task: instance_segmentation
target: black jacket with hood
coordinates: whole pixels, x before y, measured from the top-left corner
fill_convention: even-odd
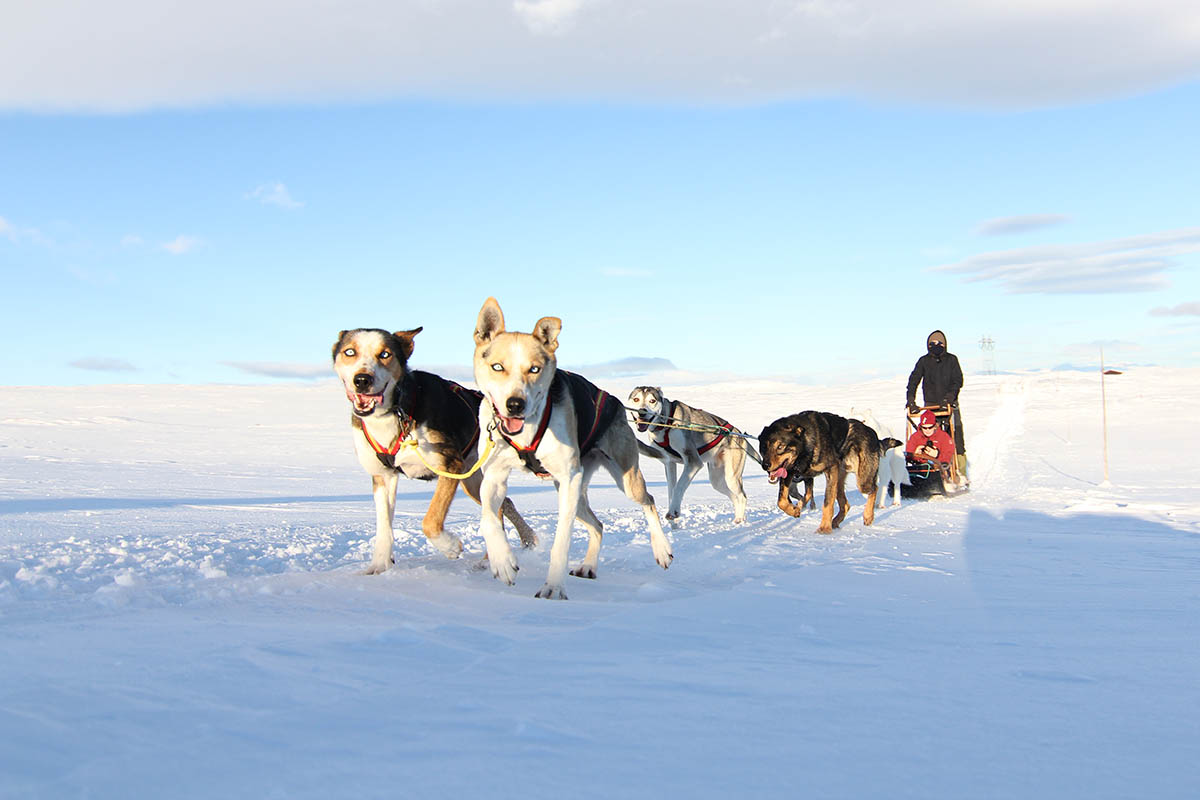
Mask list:
[[[942,350],[928,352],[917,361],[909,377],[907,387],[907,404],[912,405],[915,400],[917,385],[922,384],[924,405],[957,404],[959,393],[963,384],[963,376],[957,357],[950,353]],[[927,336],[927,348],[936,335],[940,341],[946,342],[945,333],[936,329]]]

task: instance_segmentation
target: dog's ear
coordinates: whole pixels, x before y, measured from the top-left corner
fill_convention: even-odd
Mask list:
[[[335,362],[338,355],[342,348],[342,343],[346,335],[350,331],[346,330],[341,330],[332,348],[332,357]]]
[[[543,317],[535,324],[532,334],[551,353],[555,352],[558,345],[557,338],[562,326],[561,320],[556,317]]]
[[[489,297],[485,302],[478,315],[474,338],[477,346],[482,345],[490,341],[497,335],[505,330],[503,313],[498,303],[494,297]]]
[[[398,331],[393,334],[399,341],[403,360],[407,361],[412,355],[414,348],[413,338],[423,330],[423,326],[414,329],[406,331]]]
[[[792,432],[794,439],[800,442],[804,442],[809,435],[808,427],[802,423],[798,423],[793,427]]]

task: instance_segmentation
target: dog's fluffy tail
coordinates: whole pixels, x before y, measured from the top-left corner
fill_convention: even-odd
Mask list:
[[[881,439],[880,446],[881,453],[896,447],[902,446],[903,442],[891,437]]]

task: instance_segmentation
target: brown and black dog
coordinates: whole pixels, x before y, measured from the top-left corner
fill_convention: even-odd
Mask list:
[[[873,524],[878,487],[877,480],[880,457],[888,449],[901,443],[893,439],[880,440],[873,430],[858,420],[850,420],[828,412],[806,411],[775,420],[760,433],[759,444],[762,462],[771,482],[780,481],[778,507],[793,517],[799,517],[803,507],[812,497],[812,479],[819,474],[825,475],[826,483],[819,533],[829,533],[843,521],[849,507],[844,488],[846,473],[855,472],[858,487],[867,500],[863,515],[864,525]],[[791,500],[792,483],[802,479],[806,485],[806,496],[799,507]],[[832,515],[835,497],[839,507],[837,515]]]
[[[367,574],[385,572],[392,562],[394,508],[399,474],[422,480],[438,479],[431,502],[421,527],[432,545],[449,558],[457,558],[463,549],[457,537],[443,529],[445,520],[460,480],[437,475],[430,467],[444,473],[461,474],[477,460],[481,440],[478,419],[482,395],[432,373],[409,369],[407,362],[413,351],[413,339],[423,328],[392,333],[379,329],[341,330],[333,348],[333,364],[351,404],[353,440],[358,460],[372,478],[377,523],[373,555]],[[523,545],[536,545],[535,535],[506,497],[501,512],[517,529]],[[478,471],[460,482],[468,495],[479,504],[482,474]]]

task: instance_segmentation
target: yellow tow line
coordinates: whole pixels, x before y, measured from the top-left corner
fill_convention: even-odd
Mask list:
[[[414,437],[401,443],[401,449],[411,449],[415,451],[418,458],[430,471],[441,477],[450,479],[461,480],[468,478],[478,471],[489,456],[493,448],[494,442],[488,436],[487,444],[482,454],[472,467],[466,473],[452,473],[441,471],[426,461],[419,449],[419,444]]]

